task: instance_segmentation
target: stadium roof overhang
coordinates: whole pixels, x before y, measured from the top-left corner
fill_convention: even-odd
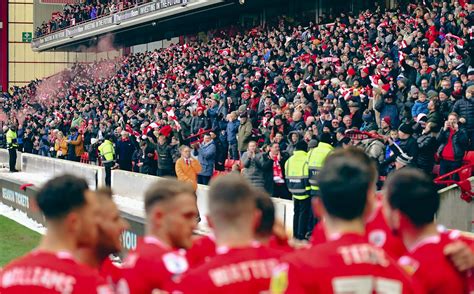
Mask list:
[[[121,45],[132,45],[171,37],[164,30],[169,29],[174,30],[173,26],[179,23],[180,18],[184,19],[197,14],[204,14],[216,9],[220,10],[239,5],[235,1],[221,0],[161,0],[148,3],[110,15],[76,25],[33,40],[32,44],[32,50],[38,52],[50,50],[69,51],[76,51],[81,45],[90,46],[97,41],[97,37],[106,34],[111,33]],[[147,37],[145,32],[152,34],[153,38]]]

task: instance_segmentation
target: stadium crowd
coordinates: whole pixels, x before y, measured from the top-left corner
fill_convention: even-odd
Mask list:
[[[440,160],[440,173],[444,174],[461,166],[464,153],[474,146],[474,75],[472,47],[473,5],[452,1],[426,1],[425,5],[410,4],[397,10],[385,10],[378,6],[357,15],[347,13],[323,17],[322,24],[294,20],[282,17],[264,26],[250,29],[231,28],[213,32],[208,41],[198,40],[151,52],[132,54],[112,60],[85,64],[79,64],[43,81],[36,80],[23,87],[13,87],[9,93],[4,93],[3,111],[11,124],[18,125],[17,145],[20,151],[77,161],[87,152],[90,162],[98,163],[98,148],[104,140],[114,144],[114,158],[119,168],[158,176],[177,175],[183,179],[196,172],[198,183],[206,184],[216,171],[224,171],[226,159],[236,160],[232,170],[240,170],[256,187],[262,187],[274,197],[291,198],[286,183],[288,157],[318,148],[327,150],[352,145],[360,147],[377,162],[379,173],[385,176],[398,165],[418,167],[430,175],[436,160]],[[201,168],[183,170],[194,156],[198,157]],[[183,150],[185,154],[182,164],[177,164]],[[194,150],[184,150],[183,146],[189,146]],[[4,135],[9,130],[5,124]]]
[[[65,5],[63,11],[54,12],[50,20],[41,24],[41,26],[37,27],[35,31],[35,37],[39,37],[89,20],[93,20],[110,14],[130,8],[139,4],[148,2],[151,0],[82,0],[75,4],[69,4]]]

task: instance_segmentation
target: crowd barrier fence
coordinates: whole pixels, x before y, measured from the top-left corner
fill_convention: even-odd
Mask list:
[[[38,186],[30,187],[24,191],[19,188],[22,184],[32,183],[34,179],[40,175],[45,179],[64,174],[71,174],[85,178],[92,189],[104,186],[104,169],[101,167],[29,154],[19,153],[18,162],[22,173],[21,179],[9,177],[8,173],[0,173],[0,187],[2,191],[1,201],[5,204],[25,212],[28,216],[40,223],[44,223],[44,219],[37,209],[33,198]],[[459,198],[460,190],[455,184],[439,191],[441,203],[437,217],[437,221],[450,229],[456,229],[473,233],[474,208],[473,203],[466,203]],[[112,169],[112,186],[115,194],[143,203],[144,192],[156,181],[158,177]],[[144,206],[130,208],[123,205],[119,206],[122,214],[131,224],[130,230],[124,233],[123,241],[126,248],[131,250],[136,244],[136,238],[144,234]],[[293,201],[273,198],[277,218],[284,226],[288,233],[292,234],[293,216]],[[205,228],[206,222],[208,195],[208,186],[198,184],[197,195],[197,205]],[[0,164],[8,166],[8,150],[0,150]],[[473,176],[470,183],[474,184]]]

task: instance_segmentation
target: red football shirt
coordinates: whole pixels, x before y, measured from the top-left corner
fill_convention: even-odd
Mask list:
[[[282,263],[275,269],[271,284],[272,293],[361,293],[413,293],[413,288],[410,279],[384,251],[366,242],[366,236],[354,234],[345,234],[336,239],[314,246],[309,249],[297,251],[282,258]]]
[[[269,284],[273,268],[279,264],[278,259],[282,252],[265,247],[255,242],[251,247],[239,248],[235,248],[219,247],[216,249],[217,255],[204,264],[187,272],[175,287],[182,293],[249,293],[260,293],[269,289]]]
[[[164,289],[169,282],[174,278],[183,273],[188,269],[188,263],[185,257],[184,251],[176,251],[166,245],[156,238],[151,236],[146,236],[138,241],[136,250],[129,253],[122,265],[122,275],[128,284],[129,289],[132,294],[144,293],[148,294],[155,290]]]
[[[467,280],[465,276],[457,271],[453,265],[443,252],[445,246],[453,241],[457,239],[451,234],[447,233],[443,233],[435,236],[428,237],[420,241],[414,246],[410,248],[407,255],[401,257],[398,261],[399,265],[409,274],[412,275],[413,279],[424,289],[426,293],[436,294],[451,293],[467,293]]]
[[[401,237],[394,235],[392,231],[387,224],[384,216],[381,202],[378,202],[374,212],[366,221],[366,237],[369,242],[377,247],[382,248],[393,258],[397,259],[406,253],[406,249],[401,238]],[[320,221],[314,228],[310,241],[311,245],[317,245],[327,241],[323,225],[323,221]]]
[[[36,250],[8,264],[0,274],[0,293],[5,294],[11,294],[38,293],[42,294],[59,293],[112,293],[112,290],[103,278],[99,275],[98,271],[77,262],[69,252],[59,252],[55,253]]]
[[[186,251],[186,255],[190,268],[193,268],[207,261],[212,257],[216,255],[216,247],[215,240],[213,235],[206,236],[200,237],[194,240],[191,248]]]

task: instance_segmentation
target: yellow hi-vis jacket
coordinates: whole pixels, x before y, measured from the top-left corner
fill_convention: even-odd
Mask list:
[[[308,180],[309,178],[307,163],[307,153],[304,151],[297,150],[299,151],[294,151],[293,155],[286,161],[285,166],[285,176],[286,182],[288,189],[293,196],[297,200],[304,200],[310,197],[309,192],[310,192],[310,188]]]
[[[334,149],[334,147],[327,143],[320,142],[317,147],[310,150],[307,160],[308,164],[309,174],[309,181],[311,188],[312,195],[319,190],[319,186],[318,182],[319,174],[322,168],[327,157]]]

